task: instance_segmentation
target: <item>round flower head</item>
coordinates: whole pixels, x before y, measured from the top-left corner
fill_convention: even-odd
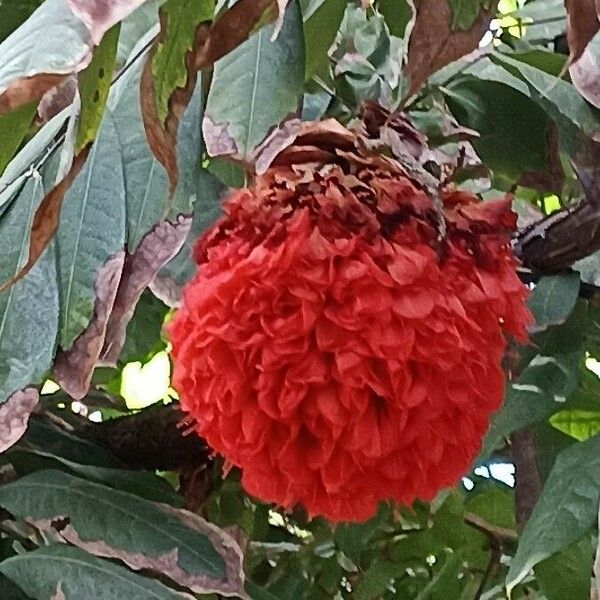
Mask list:
[[[310,515],[321,515],[333,521],[361,521],[373,516],[379,501],[389,500],[405,504],[432,499],[441,488],[454,484],[470,466],[479,449],[491,415],[500,406],[504,389],[502,362],[508,334],[522,340],[530,317],[524,303],[527,293],[516,274],[508,237],[515,223],[508,200],[482,202],[466,192],[442,191],[437,212],[433,197],[408,176],[397,160],[369,152],[360,136],[331,121],[304,126],[294,143],[281,151],[250,188],[234,192],[224,205],[225,216],[198,241],[195,251],[198,272],[184,291],[182,306],[169,327],[174,359],[174,384],[180,395],[182,408],[195,420],[197,431],[213,449],[242,470],[242,485],[248,493],[287,508],[302,505]],[[440,236],[440,210],[444,218],[446,233]]]

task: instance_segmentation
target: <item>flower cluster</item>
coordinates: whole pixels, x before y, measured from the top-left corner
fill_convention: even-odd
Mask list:
[[[503,398],[504,378],[501,366],[508,334],[522,340],[530,317],[524,302],[527,293],[517,276],[508,238],[515,221],[507,200],[482,202],[465,192],[446,191],[440,199],[447,231],[440,240],[439,220],[430,195],[408,177],[395,160],[363,154],[342,134],[335,149],[307,140],[283,152],[251,188],[235,192],[225,203],[225,216],[198,241],[195,251],[197,274],[185,290],[182,305],[169,328],[175,365],[174,381],[183,409],[195,419],[197,432],[230,463],[242,469],[242,485],[249,494],[285,507],[302,506],[312,515],[322,515],[333,521],[362,521],[373,515],[379,501],[390,500],[405,504],[432,499],[441,488],[455,483],[468,468],[478,451],[491,416]]]

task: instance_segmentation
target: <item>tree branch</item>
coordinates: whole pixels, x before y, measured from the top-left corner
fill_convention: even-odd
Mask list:
[[[125,464],[135,468],[155,470],[175,471],[200,467],[209,463],[211,451],[203,440],[196,434],[185,435],[178,425],[186,418],[176,405],[158,405],[129,416],[113,419],[100,423],[90,423],[75,432],[79,435],[106,449]]]
[[[515,509],[517,525],[522,529],[532,513],[542,491],[542,484],[537,465],[535,445],[535,436],[533,430],[523,429],[512,434],[510,438],[515,470]]]

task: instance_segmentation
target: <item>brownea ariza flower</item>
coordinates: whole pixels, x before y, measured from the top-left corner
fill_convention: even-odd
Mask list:
[[[250,188],[234,192],[224,204],[225,216],[196,243],[197,274],[184,291],[182,306],[169,327],[175,365],[174,382],[184,411],[195,419],[197,432],[230,463],[242,469],[242,485],[249,494],[285,507],[301,505],[312,515],[322,515],[333,521],[361,521],[373,515],[380,500],[404,503],[432,499],[441,488],[455,483],[470,465],[478,450],[492,413],[503,398],[504,378],[501,366],[507,334],[523,340],[529,315],[524,303],[527,292],[517,277],[508,237],[515,224],[508,200],[483,202],[468,193],[448,190],[440,192],[446,231],[440,240],[440,224],[431,195],[408,174],[399,160],[375,153],[362,137],[333,121],[305,125]]]

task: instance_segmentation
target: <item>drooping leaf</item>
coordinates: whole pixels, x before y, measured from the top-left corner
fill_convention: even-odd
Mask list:
[[[559,455],[545,485],[541,496],[522,534],[516,554],[512,560],[507,578],[507,586],[510,591],[521,581],[535,565],[581,539],[596,519],[600,500],[600,436],[596,436],[585,442],[574,444]]]
[[[0,564],[0,572],[20,586],[28,596],[36,600],[62,600],[70,598],[93,598],[97,600],[113,600],[117,598],[134,598],[138,600],[181,600],[185,598],[191,599],[191,596],[180,593],[153,579],[146,578],[112,562],[95,557],[77,548],[58,544],[11,557]]]
[[[58,293],[56,280],[55,249],[52,245],[27,275],[7,290],[0,292],[0,403],[4,401],[15,391],[40,380],[50,366],[54,351],[58,324]],[[0,221],[0,277],[4,282],[17,274],[26,259],[30,228],[34,213],[43,196],[43,184],[38,173],[26,180],[21,190],[6,209]]]
[[[27,21],[0,44],[0,53],[3,58],[0,67],[0,114],[40,98],[48,90],[56,85],[66,76],[81,71],[90,63],[93,46],[99,44],[105,32],[141,4],[144,0],[121,0],[108,4],[103,0],[47,0],[35,11]]]
[[[151,502],[133,495],[74,477],[59,471],[39,471],[0,488],[0,504],[16,516],[43,530],[53,531],[69,543],[98,556],[120,560],[135,570],[148,569],[162,574],[178,584],[198,593],[220,592],[226,594],[235,594],[243,589],[243,575],[241,571],[241,552],[231,537],[194,514]]]
[[[191,225],[191,217],[182,216],[173,221],[165,220],[161,222],[145,236],[134,254],[127,256],[120,285],[117,294],[113,309],[108,322],[105,340],[101,358],[103,366],[115,366],[117,362],[125,340],[127,326],[133,315],[137,303],[143,292],[150,284],[162,268],[177,255],[184,243],[189,233]]]
[[[95,297],[93,315],[88,326],[75,340],[72,346],[67,350],[59,350],[54,362],[53,375],[54,379],[61,387],[67,393],[75,400],[82,400],[88,393],[94,369],[98,361],[104,343],[108,321],[116,298],[117,292],[123,269],[125,258],[125,250],[120,250],[112,256],[99,268],[94,287]]]
[[[61,321],[60,344],[67,351],[81,332],[86,329],[92,316],[95,298],[95,283],[99,270],[106,261],[125,246],[125,190],[120,155],[115,150],[118,146],[118,138],[114,122],[107,114],[84,167],[67,192],[64,198],[57,237],[61,301]]]
[[[75,153],[79,152],[89,143],[93,141],[99,128],[110,89],[113,71],[115,66],[117,47],[120,30],[120,26],[116,25],[106,33],[98,47],[94,50],[92,59],[88,67],[79,74],[78,84],[81,101],[81,108],[75,145]]]
[[[565,0],[565,6],[567,10],[567,36],[570,54],[570,62],[574,63],[581,57],[589,43],[600,28],[597,6],[594,0]]]
[[[274,26],[269,26],[261,30],[215,65],[212,83],[207,102],[203,125],[205,143],[210,156],[229,156],[249,164],[253,163],[257,148],[282,122],[296,114],[301,96],[304,78],[304,67],[303,63],[304,41],[301,15],[296,1],[288,6],[281,33],[275,41],[271,41]],[[232,96],[236,98],[236,102],[231,101]]]
[[[239,0],[210,27],[199,25],[192,48],[185,60],[187,77],[185,89],[177,88],[169,98],[170,108],[166,121],[161,122],[154,96],[152,62],[148,61],[142,74],[141,85],[142,90],[141,103],[148,140],[153,153],[166,170],[169,180],[169,192],[172,194],[178,180],[176,149],[179,114],[187,104],[194,88],[196,71],[210,67],[218,60],[231,52],[247,39],[266,11],[278,6],[280,16],[288,0]],[[278,22],[274,28],[280,27]]]

